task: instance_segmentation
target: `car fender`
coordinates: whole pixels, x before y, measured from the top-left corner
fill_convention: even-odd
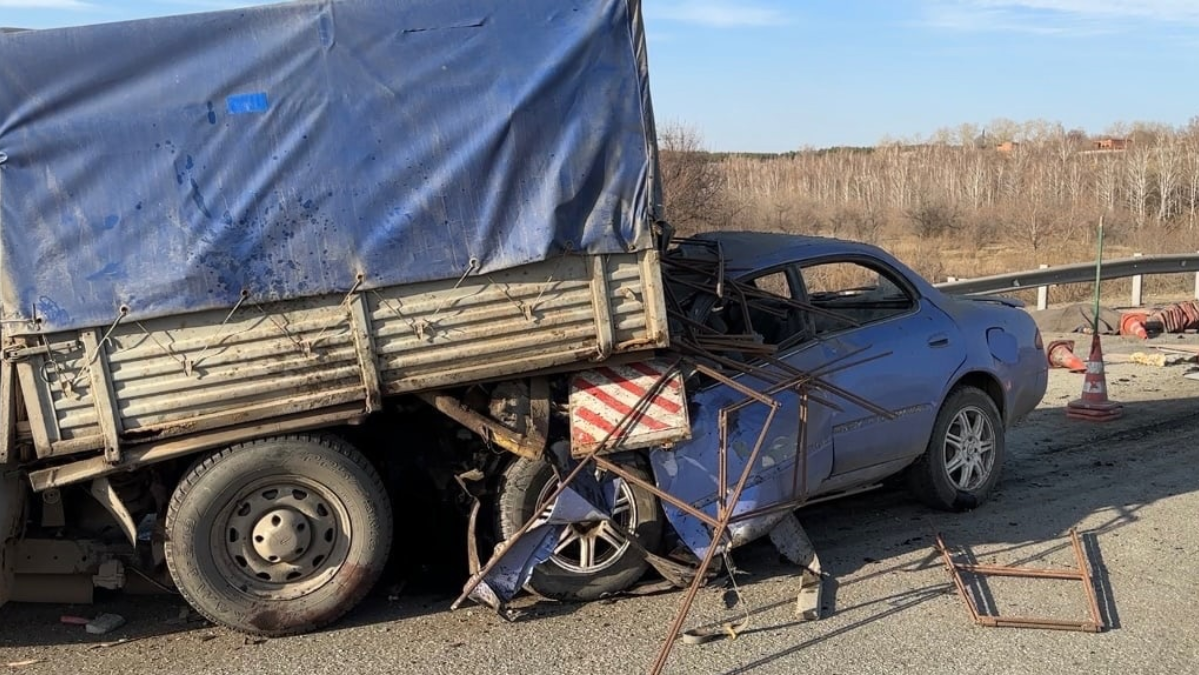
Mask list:
[[[945,385],[938,407],[942,405],[954,389],[970,377],[986,377],[998,387],[1001,400],[997,401],[1007,424],[1027,412],[1027,408],[1035,407],[1044,391],[1047,367],[1043,350],[1030,336],[1037,335],[1036,324],[1028,314],[1013,303],[1001,303],[992,298],[971,299],[946,296],[937,291],[937,304],[957,324],[966,343],[966,358]],[[1018,388],[1017,382],[1027,385]]]
[[[986,377],[996,386],[1000,395],[999,405],[1005,424],[1009,425],[1025,415],[1039,404],[1046,388],[1048,366],[1041,347],[1031,344],[1022,344],[1009,326],[993,325],[975,336],[976,343],[969,346],[967,358],[947,383],[942,393],[941,406],[954,389],[970,378]]]

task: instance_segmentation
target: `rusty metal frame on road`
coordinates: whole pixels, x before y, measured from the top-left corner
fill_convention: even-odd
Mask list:
[[[667,287],[668,313],[684,324],[688,337],[676,335],[671,345],[679,360],[639,400],[598,445],[584,455],[543,502],[552,504],[588,466],[611,473],[712,528],[711,542],[697,568],[649,673],[661,675],[667,663],[717,553],[727,550],[729,527],[735,523],[796,509],[806,503],[808,494],[807,457],[809,406],[814,403],[840,412],[840,406],[816,394],[821,391],[850,402],[884,419],[894,419],[896,414],[826,380],[827,376],[889,356],[891,351],[858,359],[869,346],[833,358],[814,371],[803,371],[773,356],[777,348],[757,342],[754,336],[725,335],[681,312],[676,299]],[[718,488],[716,517],[674,496],[602,455],[649,404],[683,364],[745,396],[719,410]],[[734,515],[734,510],[746,487],[781,405],[776,396],[789,390],[799,394],[799,429],[793,470],[791,499]],[[737,295],[743,307],[758,299],[785,300],[790,307],[833,316],[853,324],[857,323],[837,313],[764,291],[744,282],[725,278],[722,252],[717,248],[715,266],[699,261],[663,258],[664,264],[677,266],[708,277],[715,287],[693,284],[696,290],[724,299],[728,293]],[[730,492],[728,469],[728,419],[731,414],[758,403],[770,409],[742,470]],[[452,607],[457,608],[467,600],[495,567],[505,552],[534,527],[541,514],[536,514],[494,552],[491,560],[473,575]],[[760,380],[768,385],[761,392],[735,379],[722,368]],[[758,366],[717,352],[747,352],[762,361]],[[803,588],[810,591],[810,580],[806,575]]]
[[[744,364],[738,364],[742,370],[775,383],[762,392],[758,392],[699,362],[689,362],[697,371],[722,382],[746,397],[722,408],[720,414],[719,477],[721,488],[717,498],[717,513],[714,517],[676,497],[602,456],[604,450],[652,399],[678,368],[678,363],[654,384],[599,445],[580,460],[544,501],[550,503],[557,499],[589,465],[611,473],[648,492],[712,528],[712,541],[699,565],[673,622],[650,671],[651,675],[659,675],[663,671],[699,591],[707,583],[707,574],[718,551],[722,550],[729,527],[735,523],[797,508],[807,501],[807,455],[806,451],[808,409],[811,403],[822,403],[811,396],[810,389],[828,387],[841,394],[839,389],[822,380],[824,376],[860,365],[873,359],[852,361],[855,352],[823,366],[818,374],[786,368],[792,372],[786,377]],[[800,488],[791,500],[734,515],[733,511],[745,489],[777,413],[782,406],[774,396],[790,389],[800,394],[800,436],[791,484]],[[770,410],[731,494],[728,487],[728,470],[727,415],[755,404],[766,405]],[[518,530],[471,579],[453,605],[458,608],[474,591],[497,564],[505,549],[513,545],[533,527],[539,518],[536,514]],[[863,398],[845,392],[853,400],[879,415],[893,419],[893,414]]]
[[[967,607],[974,623],[982,626],[1074,631],[1096,633],[1102,632],[1105,628],[1088,562],[1076,529],[1071,529],[1069,534],[1077,563],[1077,569],[1044,569],[989,565],[966,564],[956,562],[941,536],[937,534],[937,547],[959,595]],[[981,577],[994,576],[1077,581],[1083,583],[1091,619],[1082,621],[1032,617],[992,615],[982,614],[962,579],[967,574]]]

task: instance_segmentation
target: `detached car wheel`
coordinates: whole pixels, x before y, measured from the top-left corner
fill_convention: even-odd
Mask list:
[[[181,481],[172,498],[167,517],[166,561],[177,586],[186,600],[209,620],[247,634],[278,636],[308,632],[332,623],[354,607],[371,589],[385,566],[392,535],[392,514],[388,496],[376,471],[360,452],[339,439],[303,436],[269,439],[237,446],[216,453],[195,464]]]
[[[986,392],[973,387],[961,387],[951,393],[939,412],[926,453],[908,471],[908,485],[913,495],[931,507],[943,510],[962,510],[972,508],[984,502],[998,481],[1004,457],[1005,441],[1002,418],[994,402]]]
[[[564,531],[551,558],[535,569],[528,587],[542,597],[568,601],[590,601],[625,590],[634,584],[648,569],[648,564],[639,549],[605,522],[573,524]],[[555,473],[548,462],[519,459],[510,466],[501,479],[497,512],[499,536],[503,541],[512,536],[537,513],[550,507],[546,500],[557,485]],[[656,551],[663,538],[664,516],[654,495],[619,480],[613,518],[623,529],[633,535],[645,550]],[[650,481],[650,474],[640,463],[624,467],[636,475]]]

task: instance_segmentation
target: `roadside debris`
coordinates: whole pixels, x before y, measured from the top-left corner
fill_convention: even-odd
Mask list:
[[[678,330],[671,330],[673,361],[633,406],[580,456],[574,456],[568,443],[553,444],[546,455],[559,477],[559,486],[542,500],[553,507],[535,516],[496,549],[490,561],[475,572],[452,608],[469,599],[497,610],[501,617],[510,618],[505,606],[529,581],[533,568],[549,558],[563,528],[577,522],[611,522],[617,479],[636,485],[660,498],[682,542],[700,561],[691,575],[685,597],[649,672],[661,674],[678,639],[700,644],[724,636],[733,638],[747,627],[749,618],[708,629],[682,630],[694,601],[718,556],[726,560],[728,551],[753,532],[770,533],[781,553],[803,567],[796,611],[803,620],[819,619],[822,577],[818,559],[792,512],[808,499],[807,450],[769,459],[772,469],[751,479],[767,444],[768,432],[783,406],[799,406],[798,448],[808,448],[808,410],[812,404],[838,409],[829,396],[848,401],[883,419],[894,419],[896,414],[828,381],[827,376],[891,355],[863,356],[864,349],[842,355],[807,373],[771,356],[777,348],[753,334],[731,335],[694,316],[674,294],[668,294],[668,316]],[[698,376],[724,385],[736,395],[713,402],[720,413],[712,436],[719,439],[715,452],[699,461],[674,461],[671,480],[655,486],[603,455],[619,446],[661,391],[681,376]],[[853,324],[846,316],[770,293],[750,284],[726,277],[722,250],[708,242],[690,240],[662,260],[678,283],[718,303],[735,300],[746,311],[777,312],[781,303]],[[721,487],[704,509],[694,505],[705,496],[691,492],[710,489],[712,483]],[[746,354],[754,354],[764,365],[747,363]]]
[[[1199,299],[1166,306],[1152,313],[1148,318],[1147,324],[1165,333],[1182,333],[1193,330],[1199,330]]]
[[[1102,422],[1114,420],[1123,416],[1123,405],[1108,399],[1103,355],[1100,337],[1097,333],[1092,339],[1092,345],[1081,397],[1067,405],[1066,418],[1085,421]]]
[[[1136,352],[1131,354],[1110,354],[1106,357],[1108,362],[1115,363],[1128,363],[1159,368],[1180,365],[1185,363],[1192,362],[1197,358],[1193,355],[1175,354],[1164,352],[1152,353]]]
[[[973,622],[981,626],[1062,630],[1098,633],[1105,629],[1087,559],[1076,529],[1071,529],[1069,534],[1078,567],[1071,569],[1046,569],[970,564],[956,562],[941,536],[937,535],[936,547],[960,597],[966,605]],[[978,584],[977,588],[982,588],[983,578],[991,576],[1079,581],[1083,584],[1091,619],[1078,621],[1049,618],[1021,617],[1008,617],[981,613],[974,598],[968,590],[963,578],[968,575],[975,578]],[[978,593],[987,593],[979,589]]]
[[[1034,320],[1044,333],[1079,333],[1088,334],[1095,332],[1093,328],[1097,322],[1100,335],[1118,335],[1121,318],[1120,313],[1109,308],[1100,307],[1097,317],[1092,305],[1088,303],[1079,303],[1067,306],[1048,309],[1030,313]]]
[[[1121,318],[1120,329],[1120,335],[1134,337],[1138,339],[1145,340],[1149,339],[1149,335],[1146,326],[1148,319],[1148,315],[1142,312],[1125,313]]]
[[[1034,319],[1044,333],[1076,333],[1089,334],[1096,332],[1102,335],[1119,335],[1143,339],[1162,334],[1181,334],[1192,331],[1199,331],[1199,299],[1170,305],[1150,310],[1136,310],[1124,312],[1101,306],[1098,312],[1088,303],[1080,303],[1063,307],[1048,309],[1031,313]]]
[[[1169,346],[1159,346],[1155,348],[1159,350],[1168,353],[1175,353],[1189,355],[1199,361],[1199,346],[1193,345],[1173,345]]]
[[[189,607],[182,607],[177,616],[164,622],[167,625],[176,626],[185,625],[191,623],[202,623],[207,622],[205,618],[197,612]]]
[[[10,669],[18,669],[45,662],[44,659],[34,658],[36,659],[29,659],[20,661],[10,662],[6,664],[6,667]]]
[[[109,613],[105,613],[88,622],[85,627],[88,634],[99,635],[106,634],[124,625],[126,621],[123,616]]]
[[[85,617],[79,616],[64,615],[60,619],[60,623],[67,625],[86,626],[91,620]]]
[[[1086,372],[1086,363],[1074,353],[1076,343],[1072,340],[1062,340],[1053,342],[1048,346],[1047,353],[1048,362],[1052,368],[1068,369],[1072,372]]]
[[[112,648],[125,645],[143,639],[143,637],[137,638],[123,638],[112,641],[100,642],[89,645],[87,649],[95,650]]]
[[[796,616],[802,621],[815,621],[821,619],[824,575],[819,558],[810,540],[800,524],[798,518],[792,513],[782,520],[769,534],[770,540],[782,556],[802,568],[801,583],[796,605]]]
[[[717,624],[699,627],[683,631],[679,637],[684,643],[693,645],[706,644],[726,637],[735,641],[739,635],[749,629],[751,624],[751,613],[747,603],[743,602],[740,589],[736,582],[737,571],[727,551],[723,555],[724,566],[728,573],[728,584],[730,588],[724,595],[724,602],[726,609],[733,609],[739,605],[743,608],[743,614],[741,618],[735,621],[722,621]]]

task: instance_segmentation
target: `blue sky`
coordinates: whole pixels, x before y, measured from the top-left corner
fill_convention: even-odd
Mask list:
[[[697,129],[712,150],[783,151],[809,146],[873,144],[884,136],[910,137],[966,122],[984,125],[993,118],[1047,119],[1099,133],[1114,122],[1142,120],[1181,125],[1199,112],[1199,0],[644,0],[650,45],[651,77],[659,121],[684,123]],[[0,0],[0,25],[34,27],[71,25],[262,3],[216,0]]]

